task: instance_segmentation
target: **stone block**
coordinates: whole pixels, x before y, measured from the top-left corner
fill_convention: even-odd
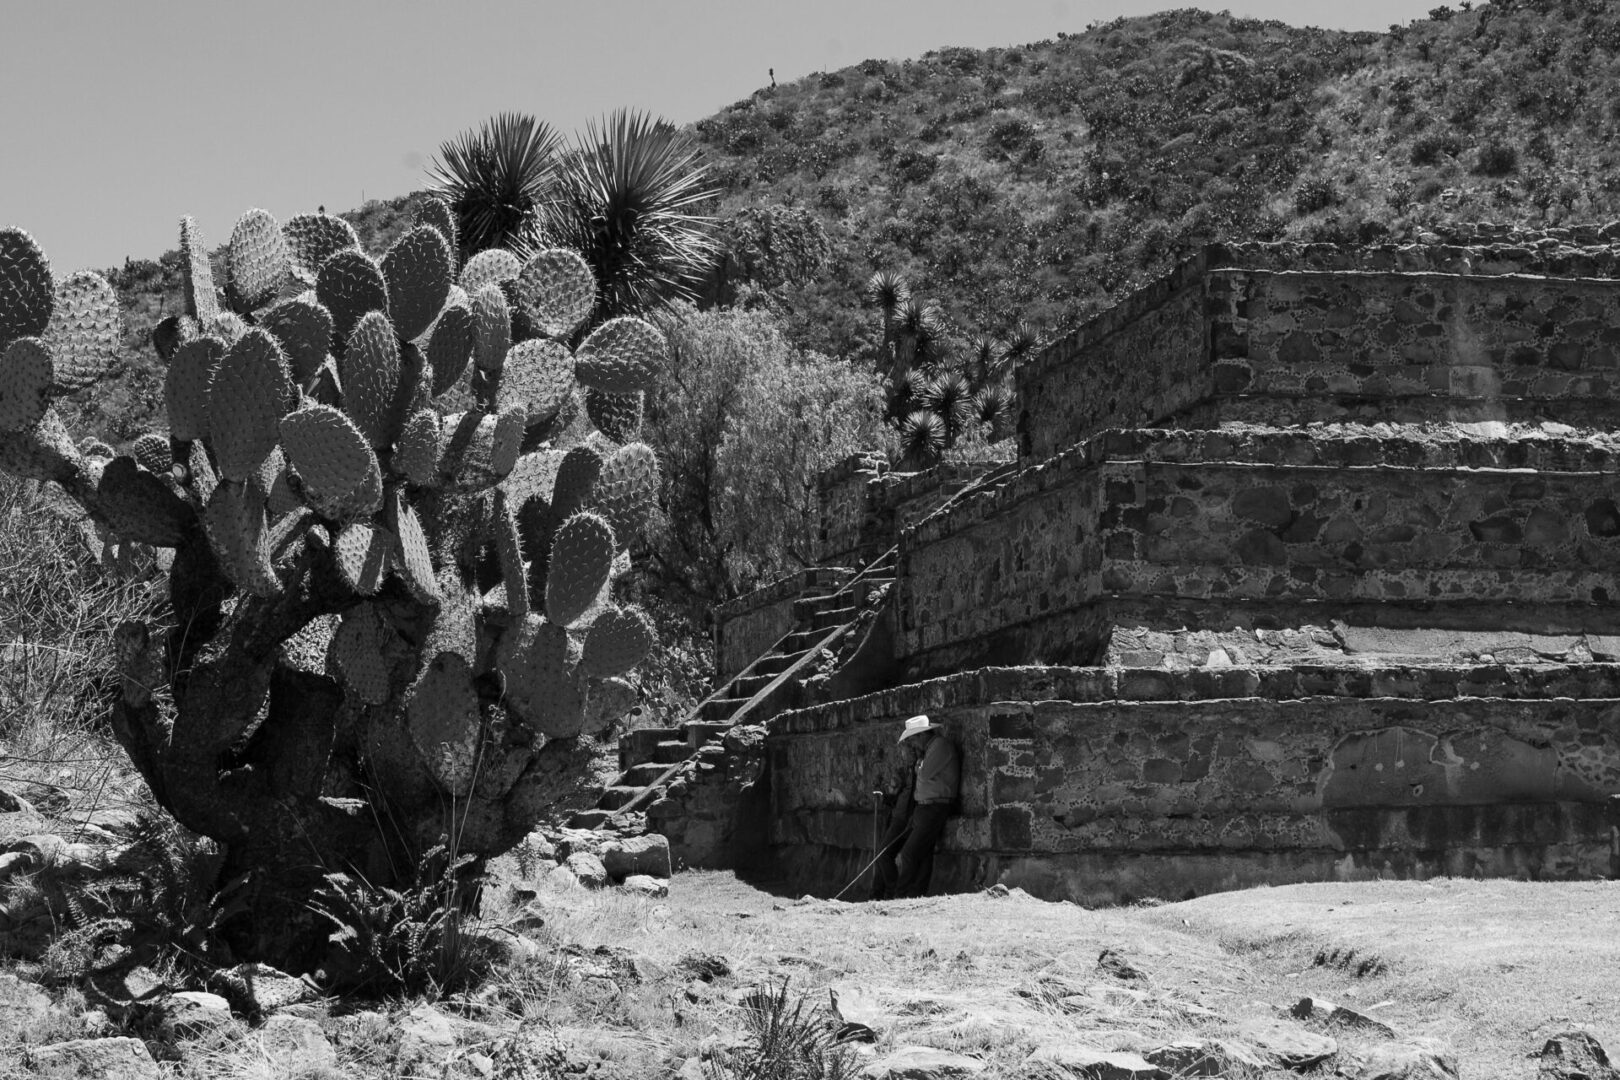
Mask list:
[[[662,878],[671,877],[672,869],[669,842],[665,837],[656,833],[610,841],[603,845],[600,854],[601,863],[609,877],[617,882],[633,875],[646,875]]]
[[[126,1037],[75,1040],[30,1050],[32,1075],[42,1080],[80,1080],[93,1076],[99,1080],[159,1080],[160,1074],[157,1065],[142,1040]]]

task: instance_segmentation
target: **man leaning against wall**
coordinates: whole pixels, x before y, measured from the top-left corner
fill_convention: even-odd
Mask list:
[[[957,812],[961,777],[961,753],[955,742],[925,714],[907,720],[898,741],[903,747],[909,743],[916,759],[910,819],[907,833],[896,860],[898,874],[893,896],[898,898],[919,897],[928,893],[933,868],[934,852],[949,817]]]

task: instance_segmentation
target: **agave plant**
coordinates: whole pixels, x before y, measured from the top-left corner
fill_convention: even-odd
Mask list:
[[[434,190],[448,202],[456,215],[462,258],[490,248],[507,247],[534,234],[543,207],[549,199],[560,138],[550,126],[525,114],[503,113],[443,144],[429,171],[437,182]]]
[[[555,199],[547,206],[541,225],[547,241],[582,253],[601,286],[592,325],[611,312],[649,312],[675,299],[690,297],[698,280],[709,270],[720,252],[700,207],[717,193],[707,183],[696,145],[665,120],[632,110],[617,110],[600,124],[593,123],[558,168]]]
[[[900,425],[901,447],[905,460],[918,464],[931,464],[936,461],[948,446],[946,423],[938,414],[926,409],[917,409],[908,414]]]
[[[972,391],[968,381],[960,372],[946,371],[929,380],[916,397],[920,404],[939,418],[944,428],[946,444],[952,444],[973,419]]]

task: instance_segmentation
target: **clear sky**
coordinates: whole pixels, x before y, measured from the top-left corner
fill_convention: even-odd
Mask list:
[[[874,58],[905,58],[948,45],[979,47],[1016,44],[1082,31],[1089,23],[1182,5],[1155,0],[657,0],[462,0],[454,4],[406,0],[288,0],[252,5],[234,0],[0,0],[6,54],[0,63],[0,225],[18,225],[33,233],[59,271],[120,265],[125,257],[151,258],[176,245],[178,217],[190,212],[213,244],[224,241],[239,214],[257,205],[282,218],[323,205],[334,212],[424,187],[424,167],[443,141],[505,109],[532,113],[568,134],[615,107],[638,106],[683,124],[703,117],[769,83],[768,68],[780,82]],[[1233,14],[1348,29],[1379,30],[1423,16],[1437,0],[1293,0],[1223,0]]]

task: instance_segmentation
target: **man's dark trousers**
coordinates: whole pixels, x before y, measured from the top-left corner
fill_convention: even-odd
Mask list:
[[[904,867],[894,893],[897,898],[921,897],[928,892],[932,872],[934,851],[951,811],[951,803],[918,803],[912,813],[909,833],[900,853],[899,860]]]

